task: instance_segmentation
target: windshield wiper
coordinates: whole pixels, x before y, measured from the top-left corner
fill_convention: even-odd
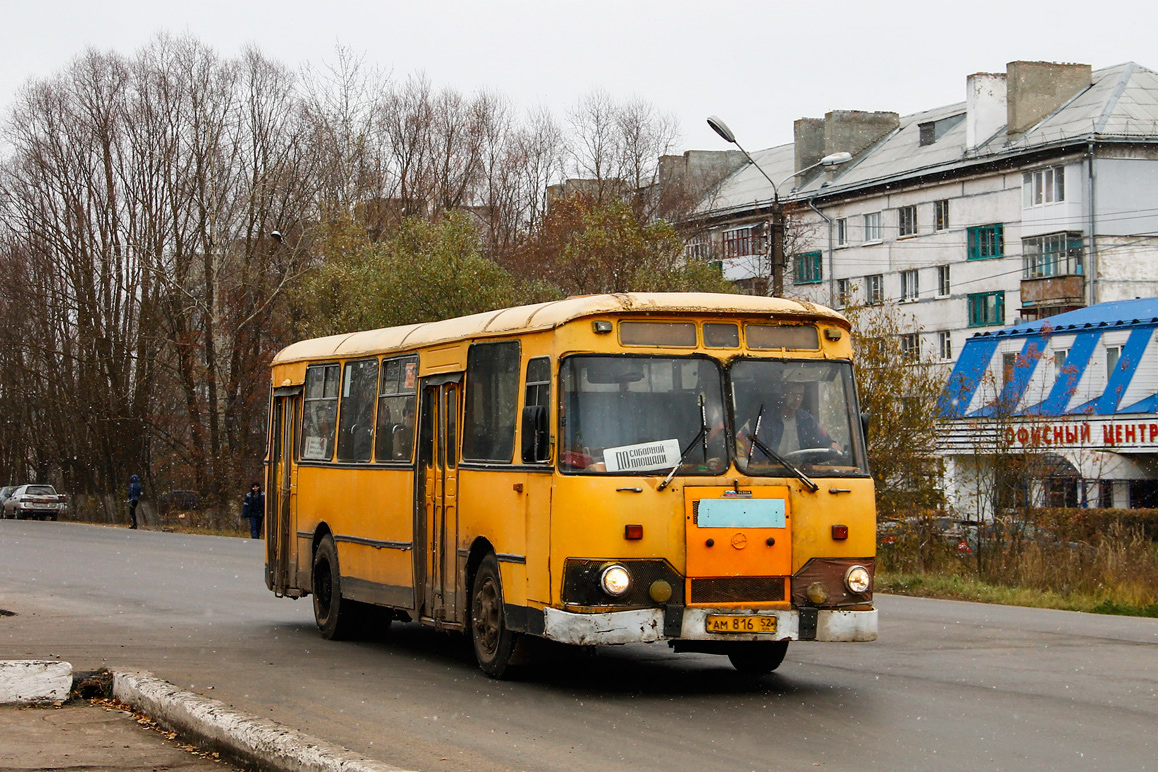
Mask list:
[[[657,491],[662,491],[668,486],[681,466],[687,455],[696,444],[702,440],[702,447],[706,463],[708,452],[708,444],[707,440],[708,430],[704,397],[701,393],[699,400],[699,404],[701,420],[700,430],[688,445],[681,453],[679,458],[663,481],[657,487]]]
[[[761,405],[757,418],[754,431],[747,434],[750,445],[747,462],[750,466],[753,453],[757,447],[769,458],[785,467],[807,487],[809,491],[815,493],[820,487],[802,471],[782,456],[770,448],[758,438],[765,405]]]

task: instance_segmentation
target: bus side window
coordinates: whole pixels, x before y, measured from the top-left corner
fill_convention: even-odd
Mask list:
[[[382,462],[412,460],[415,431],[415,412],[417,373],[417,357],[410,357],[382,361],[378,400],[375,451],[375,461]]]
[[[346,363],[340,411],[337,450],[337,460],[345,462],[365,462],[370,460],[373,443],[375,392],[378,382],[378,360],[372,359]]]
[[[514,449],[517,422],[520,345],[517,341],[496,343],[473,344],[468,353],[465,389],[465,416],[463,429],[462,455],[463,461],[475,461],[511,463]]]
[[[549,434],[550,392],[551,381],[550,360],[546,357],[539,357],[529,360],[527,367],[524,408],[522,415],[522,462],[527,463],[550,461]]]
[[[338,364],[309,366],[306,373],[303,416],[303,426],[301,436],[301,459],[306,460],[331,460],[337,419],[338,393],[340,374]]]

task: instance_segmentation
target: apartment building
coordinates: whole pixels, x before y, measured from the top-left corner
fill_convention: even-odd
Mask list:
[[[1004,73],[978,73],[965,78],[965,101],[905,116],[886,112],[838,111],[794,122],[794,143],[752,153],[759,170],[744,163],[702,198],[691,220],[696,229],[688,244],[688,253],[719,260],[727,276],[754,292],[766,291],[771,270],[769,237],[774,201],[779,200],[786,215],[784,295],[840,308],[852,303],[898,303],[912,322],[912,344],[943,360],[955,360],[968,336],[994,328],[1037,320],[1103,302],[1158,296],[1158,74],[1132,62],[1095,71],[1086,64],[1011,62]],[[801,173],[826,155],[851,152],[848,163]]]

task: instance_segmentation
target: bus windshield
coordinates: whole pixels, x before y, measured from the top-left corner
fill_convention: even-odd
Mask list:
[[[715,360],[699,357],[599,356],[578,355],[565,359],[561,365],[562,398],[561,411],[562,444],[559,461],[562,472],[621,474],[665,474],[678,466],[681,474],[722,474],[728,467],[721,368]]]
[[[787,464],[811,475],[867,474],[850,363],[802,360],[738,359],[730,365],[729,374],[736,432],[735,453],[738,470],[752,475],[781,476]]]

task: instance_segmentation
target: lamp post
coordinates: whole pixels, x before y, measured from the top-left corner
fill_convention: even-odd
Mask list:
[[[778,185],[739,143],[731,129],[717,115],[707,117],[707,122],[714,132],[727,142],[735,145],[771,185],[773,192],[771,215],[769,247],[771,268],[772,296],[783,297],[783,279],[785,264],[784,248],[785,236],[785,221],[782,204],[779,198]],[[827,155],[817,162],[801,169],[781,180],[780,185],[792,178],[810,170],[821,166],[828,167],[839,165],[850,161],[852,157],[850,153],[841,151]]]

